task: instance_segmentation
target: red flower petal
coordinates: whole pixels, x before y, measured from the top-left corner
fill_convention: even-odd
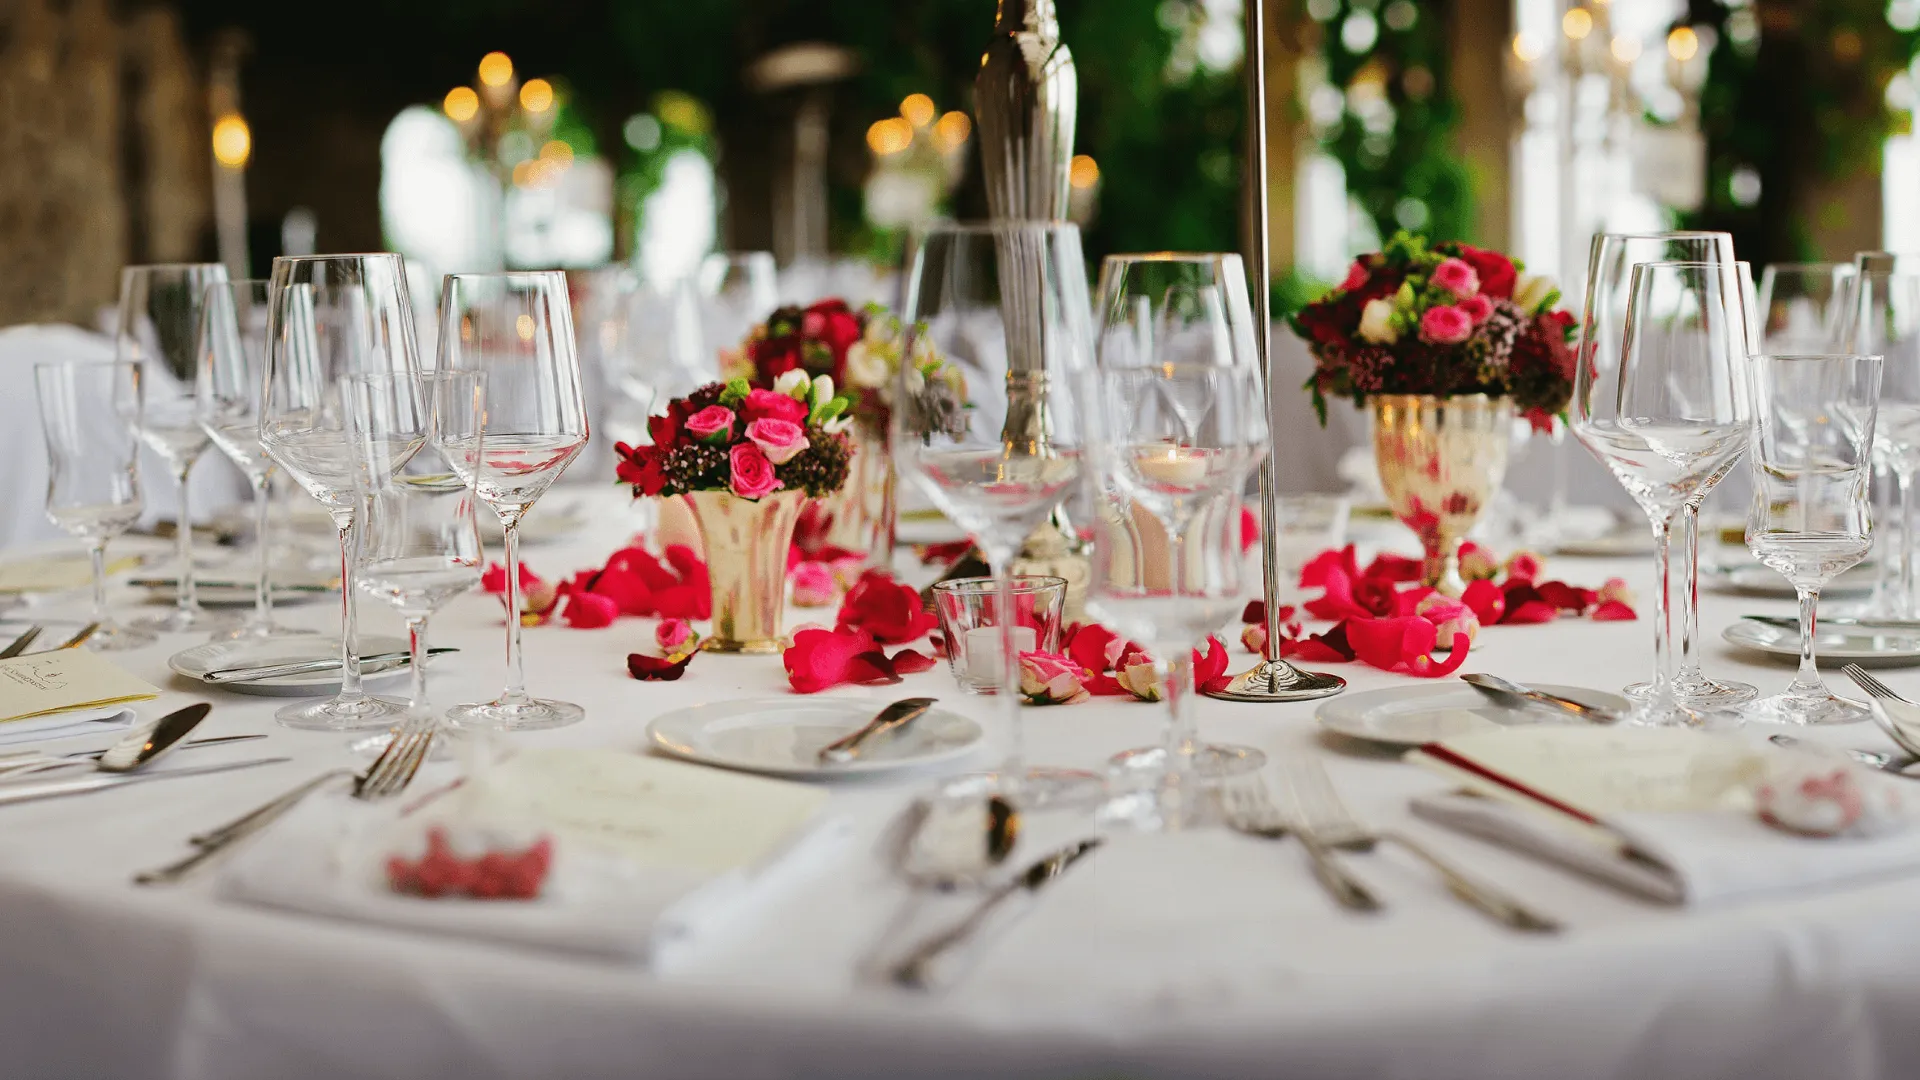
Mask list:
[[[1550,581],[1534,585],[1541,599],[1558,609],[1568,611],[1583,612],[1596,601],[1596,593],[1592,590],[1576,587],[1560,581]]]
[[[1201,692],[1218,691],[1227,687],[1231,680],[1226,674],[1228,667],[1228,654],[1225,644],[1216,636],[1209,636],[1205,643],[1206,653],[1196,649],[1193,654],[1193,672],[1195,685]]]
[[[1348,636],[1350,622],[1342,621],[1323,634],[1317,634],[1301,640],[1281,642],[1280,655],[1287,658],[1296,658],[1312,663],[1345,662],[1354,660],[1356,656]]]
[[[1618,601],[1607,601],[1599,605],[1590,616],[1594,621],[1629,621],[1637,619],[1637,615],[1634,609],[1625,603]]]
[[[640,576],[630,571],[609,567],[593,577],[587,586],[586,592],[609,599],[616,605],[619,613],[629,615],[652,615],[656,609],[654,597]]]
[[[1468,584],[1460,599],[1474,612],[1483,627],[1499,624],[1506,611],[1507,603],[1505,593],[1490,580],[1476,580]]]
[[[1467,635],[1458,633],[1454,636],[1448,659],[1444,662],[1435,661],[1431,654],[1419,656],[1411,660],[1408,665],[1408,672],[1419,677],[1436,678],[1450,675],[1463,666],[1468,656],[1471,642]]]
[[[586,629],[601,628],[610,625],[619,614],[619,608],[615,601],[605,596],[571,590],[567,595],[562,617],[570,627]]]
[[[1066,655],[1084,669],[1097,674],[1112,671],[1120,658],[1124,644],[1116,633],[1096,623],[1087,623],[1075,627],[1066,643]]]
[[[855,657],[874,648],[871,636],[859,631],[844,631],[810,628],[795,632],[792,645],[785,650],[782,657],[792,688],[799,693],[815,693],[851,680]]]
[[[677,681],[684,672],[694,654],[690,653],[676,660],[636,653],[628,655],[627,662],[631,677],[644,681]]]
[[[1351,581],[1359,577],[1354,544],[1340,549],[1330,549],[1317,555],[1303,566],[1298,583],[1302,588],[1322,587],[1326,585],[1327,572],[1331,569],[1343,570],[1347,579]]]
[[[1249,507],[1241,506],[1239,539],[1241,551],[1244,555],[1260,542],[1261,530],[1259,519]]]
[[[890,658],[895,672],[901,674],[910,674],[922,672],[932,669],[937,662],[934,656],[920,653],[912,649],[901,649]]]
[[[1559,612],[1553,605],[1543,600],[1533,599],[1525,602],[1515,608],[1510,609],[1502,621],[1507,624],[1530,624],[1554,621],[1558,616]]]
[[[1383,552],[1375,558],[1361,574],[1362,578],[1381,580],[1398,583],[1420,580],[1425,572],[1422,560]]]
[[[938,625],[938,618],[927,611],[918,590],[895,581],[890,574],[880,570],[868,570],[848,592],[836,617],[836,625],[841,628],[857,628],[867,631],[882,644],[902,644],[919,639]]]

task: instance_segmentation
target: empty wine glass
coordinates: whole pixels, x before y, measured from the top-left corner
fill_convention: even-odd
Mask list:
[[[1620,357],[1631,297],[1632,271],[1637,264],[1662,260],[1735,264],[1732,239],[1726,232],[1683,231],[1639,234],[1599,234],[1592,241],[1578,355],[1610,370]],[[1746,683],[1708,678],[1698,663],[1698,511],[1707,489],[1702,489],[1681,508],[1679,521],[1680,571],[1673,584],[1680,598],[1679,653],[1672,677],[1674,696],[1683,703],[1712,707],[1734,704],[1757,697],[1757,689]],[[1644,697],[1653,691],[1652,683],[1638,683],[1625,688],[1630,697]],[[1750,340],[1741,345],[1736,355],[1745,356],[1757,347]],[[1750,331],[1752,321],[1750,312],[1740,315],[1740,326]],[[1664,565],[1673,566],[1673,552],[1663,552]],[[1655,539],[1664,546],[1674,538],[1670,530],[1665,540]]]
[[[360,503],[340,393],[341,379],[348,375],[416,372],[419,368],[404,262],[398,254],[276,257],[271,276],[267,365],[260,408],[260,444],[265,453],[327,509],[335,525],[340,546],[342,682],[338,694],[329,700],[286,705],[275,714],[280,722],[292,727],[340,731],[385,728],[403,706],[368,695],[362,690],[357,638],[356,521]]]
[[[557,727],[583,719],[585,710],[573,703],[534,698],[525,691],[519,611],[519,523],[586,445],[589,433],[566,278],[560,271],[448,275],[443,290],[439,370],[484,374],[486,407],[477,419],[449,412],[444,418],[450,462],[499,518],[505,536],[508,643],[506,687],[492,702],[454,706],[446,715],[455,726],[516,730]]]
[[[1864,559],[1872,544],[1872,517],[1868,493],[1882,363],[1879,356],[1829,355],[1770,355],[1754,357],[1756,420],[1751,437],[1754,495],[1745,538],[1755,557],[1793,583],[1799,602],[1801,653],[1797,676],[1784,692],[1749,705],[1747,716],[1756,719],[1799,724],[1849,723],[1870,718],[1867,707],[1832,695],[1816,667],[1817,604],[1821,587],[1834,576]]]
[[[1884,574],[1889,583],[1876,614],[1905,619],[1917,615],[1915,589],[1916,473],[1920,473],[1920,274],[1896,267],[1896,255],[1870,251],[1857,257],[1853,279],[1845,290],[1844,309],[1839,313],[1834,349],[1851,354],[1883,357],[1872,451],[1876,467],[1894,478],[1899,502],[1899,547]]]
[[[1112,759],[1117,771],[1147,778],[1152,787],[1150,825],[1176,829],[1205,819],[1199,788],[1207,781],[1259,769],[1266,755],[1250,747],[1201,743],[1196,732],[1193,650],[1234,615],[1244,602],[1242,572],[1246,564],[1238,542],[1238,494],[1267,451],[1267,410],[1256,369],[1167,362],[1158,366],[1105,369],[1086,375],[1083,408],[1090,478],[1102,497],[1120,496],[1131,509],[1151,515],[1167,537],[1162,544],[1096,543],[1087,610],[1130,639],[1148,645],[1171,721],[1164,745],[1127,751]],[[1121,566],[1122,551],[1133,566]]]
[[[202,312],[209,287],[227,283],[226,268],[220,264],[167,264],[127,267],[122,271],[117,320],[117,359],[138,362],[146,368],[139,437],[165,460],[174,478],[177,498],[175,607],[165,615],[147,618],[142,623],[164,631],[206,630],[229,625],[230,620],[202,609],[196,598],[188,479],[192,468],[209,443],[209,435],[197,420],[195,391]]]
[[[271,482],[276,465],[260,445],[260,401],[267,373],[267,338],[269,281],[259,279],[209,285],[203,308],[195,391],[197,420],[215,445],[247,476],[254,498],[256,560],[255,606],[252,615],[232,630],[214,636],[218,639],[261,639],[312,633],[277,623],[272,616],[271,573]]]
[[[1838,319],[1846,303],[1847,287],[1855,272],[1851,263],[1769,263],[1763,270],[1757,291],[1757,309],[1762,347],[1769,353],[1824,352],[1833,346],[1839,325]]]
[[[1747,333],[1737,266],[1730,262],[1645,262],[1634,266],[1618,359],[1595,352],[1582,356],[1572,401],[1574,434],[1609,468],[1647,515],[1658,550],[1654,616],[1656,667],[1649,689],[1634,713],[1637,722],[1653,724],[1697,723],[1699,719],[1676,698],[1671,638],[1670,538],[1676,517],[1700,499],[1730,470],[1746,446],[1752,413],[1745,366]]]
[[[692,280],[698,299],[700,316],[699,329],[706,348],[708,363],[720,368],[719,355],[739,348],[752,327],[764,321],[780,303],[776,263],[772,253],[765,251],[712,252],[702,260]]]
[[[1091,365],[1091,330],[1078,229],[1069,224],[1001,223],[938,225],[921,239],[909,259],[901,314],[905,332],[902,355],[927,359],[900,365],[891,417],[891,444],[898,471],[968,534],[993,570],[1001,611],[1015,611],[1011,565],[1029,534],[1049,518],[1079,474],[1081,432],[1068,379]],[[1034,805],[1098,795],[1099,780],[1088,773],[1026,766],[1021,733],[1021,670],[1013,620],[1002,620],[999,702],[1008,752],[1002,767],[982,780],[1009,797]]]
[[[150,628],[124,626],[112,618],[106,602],[106,544],[138,521],[144,508],[138,472],[139,436],[144,381],[142,366],[131,361],[97,362],[36,363],[33,376],[48,457],[47,517],[57,526],[87,543],[92,566],[93,602],[91,621],[99,625],[86,646],[101,651],[129,649],[153,643],[158,638]]]
[[[477,431],[482,421],[484,375],[471,372],[436,372],[424,374],[372,374],[343,378],[343,404],[355,458],[355,475],[366,503],[359,541],[358,586],[363,591],[392,605],[407,620],[411,675],[408,711],[411,716],[429,716],[425,661],[428,619],[443,605],[480,584],[483,555],[476,519],[472,485],[452,463],[446,433]]]

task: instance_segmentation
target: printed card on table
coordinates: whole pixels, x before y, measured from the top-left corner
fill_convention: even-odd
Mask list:
[[[64,648],[0,661],[0,723],[61,712],[157,698],[159,689],[139,679],[98,654],[82,648]]]

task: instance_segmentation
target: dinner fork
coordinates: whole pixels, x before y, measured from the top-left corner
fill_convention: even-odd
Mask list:
[[[1331,848],[1368,852],[1382,841],[1395,843],[1439,873],[1449,890],[1461,900],[1511,929],[1533,932],[1556,932],[1562,928],[1558,920],[1534,910],[1504,891],[1464,873],[1422,844],[1399,832],[1369,829],[1347,807],[1333,786],[1324,766],[1312,758],[1300,758],[1289,763],[1293,791],[1298,801],[1303,840],[1309,833]]]
[[[1896,719],[1888,706],[1900,706],[1903,714],[1916,707],[1857,664],[1850,663],[1843,666],[1842,671],[1866,693],[1882,702],[1882,708],[1869,710],[1870,715],[1876,725],[1898,746],[1909,753],[1920,756],[1920,739],[1908,734],[1902,726],[1905,716]]]
[[[336,769],[327,772],[219,828],[190,839],[197,850],[174,863],[135,875],[135,882],[142,885],[174,883],[186,877],[226,848],[260,831],[285,814],[311,791],[352,770]],[[438,724],[434,716],[411,716],[397,729],[389,743],[367,770],[355,778],[350,796],[369,802],[397,795],[408,786],[427,757]]]
[[[1229,826],[1238,832],[1266,839],[1279,839],[1291,834],[1301,841],[1308,853],[1316,876],[1335,901],[1347,908],[1358,911],[1377,911],[1383,906],[1375,893],[1355,877],[1313,836],[1290,823],[1273,804],[1264,783],[1256,776],[1247,781],[1227,784],[1222,791],[1224,813]]]
[[[0,650],[0,659],[8,659],[21,655],[39,636],[44,628],[39,624],[31,624],[28,629],[4,648]]]

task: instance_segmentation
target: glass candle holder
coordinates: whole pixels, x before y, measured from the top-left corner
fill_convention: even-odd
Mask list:
[[[963,691],[979,694],[995,694],[1001,678],[1000,619],[994,579],[987,577],[944,580],[934,585],[936,606],[952,673]],[[1064,578],[1049,576],[1014,576],[1013,584],[1018,652],[1058,652],[1061,648],[1067,583]]]

